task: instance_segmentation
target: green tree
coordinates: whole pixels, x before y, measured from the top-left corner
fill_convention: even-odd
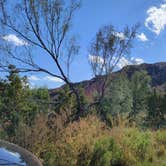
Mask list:
[[[49,106],[51,103],[51,101],[48,89],[46,88],[36,88],[38,89],[34,89],[30,90],[32,91],[32,98],[34,102],[35,102],[38,107],[38,112],[48,112]]]
[[[26,96],[25,97],[24,89],[28,88],[27,87],[27,85],[26,78],[22,78],[21,80],[17,72],[17,71],[14,66],[10,65],[9,67],[10,73],[9,71],[9,76],[6,77],[8,78],[1,83],[2,84],[3,84],[1,92],[1,103],[0,112],[1,122],[3,126],[8,134],[8,135],[12,135],[14,134],[19,122],[20,118],[19,116],[21,112],[24,108],[24,100]]]
[[[166,92],[165,90],[165,94],[163,98],[162,98],[161,111],[161,116],[164,121],[166,117],[165,118],[166,112]]]
[[[30,89],[28,85],[27,78],[25,77],[20,77],[15,67],[16,66],[10,65],[9,68],[9,74],[5,79],[0,82],[1,87],[0,92],[0,120],[3,127],[9,137],[15,135],[20,122],[30,126],[32,125],[35,118],[38,113],[44,112],[48,112],[50,100],[49,94],[48,90],[44,88],[34,89]]]
[[[124,57],[128,58],[129,56],[131,47],[136,36],[136,32],[138,28],[138,25],[134,26],[130,29],[129,27],[124,28],[124,30],[118,33],[112,25],[108,25],[100,28],[95,37],[92,41],[90,45],[89,53],[90,53],[89,59],[92,71],[95,77],[97,77],[99,81],[98,82],[97,88],[96,92],[97,92],[95,96],[93,105],[94,105],[98,106],[96,108],[98,112],[101,111],[102,113],[101,106],[106,93],[106,89],[108,88],[109,83],[112,78],[110,74],[117,68],[117,65],[120,59]],[[122,36],[117,34],[123,34]]]
[[[46,113],[48,112],[50,107],[51,101],[49,94],[48,89],[44,88],[33,89],[27,88],[28,89],[24,89],[24,94],[26,97],[23,101],[24,105],[23,109],[20,115],[21,115],[23,122],[30,126],[33,124],[34,120],[37,115],[37,114],[42,113]]]
[[[70,0],[72,1],[64,0],[43,0],[45,1],[37,0],[26,0],[20,1],[0,0],[0,26],[1,36],[5,36],[8,30],[12,32],[23,40],[22,46],[21,48],[17,47],[17,50],[7,42],[0,40],[1,48],[0,46],[0,51],[4,57],[0,57],[0,68],[4,71],[6,71],[9,64],[15,64],[19,72],[44,72],[44,73],[61,80],[69,87],[76,99],[77,115],[81,115],[83,107],[81,108],[79,92],[75,87],[72,81],[69,77],[69,73],[72,61],[79,51],[79,47],[76,39],[71,32],[71,26],[75,13],[80,7],[80,0]],[[40,64],[36,57],[40,58],[35,52],[38,50],[43,52],[45,56],[40,56],[40,57],[44,61],[50,59],[54,66],[54,71],[48,67],[49,65],[44,66]],[[76,120],[80,117],[75,117]]]
[[[159,93],[156,89],[154,89],[148,100],[148,112],[146,120],[147,120],[148,124],[152,127],[152,126],[155,127],[160,128],[163,124],[164,126],[165,119],[166,103],[166,95],[164,95],[164,96]]]
[[[132,75],[130,87],[132,91],[133,104],[132,105],[132,110],[130,114],[130,118],[131,117],[134,119],[136,119],[136,115],[137,115],[142,112],[145,113],[146,110],[147,112],[147,99],[149,94],[151,90],[151,86],[150,85],[151,79],[149,75],[148,75],[146,71],[136,71],[133,76]]]
[[[103,101],[103,105],[104,115],[107,117],[105,118],[109,118],[110,115],[115,116],[118,114],[122,114],[131,112],[132,106],[132,99],[131,90],[129,86],[129,81],[125,75],[123,74],[122,74],[116,78],[112,81],[108,91],[107,95],[104,99]]]
[[[77,103],[75,95],[73,95],[73,94],[69,87],[67,86],[64,87],[64,88],[57,92],[57,94],[55,98],[54,99],[54,105],[53,110],[54,108],[55,112],[60,114],[65,113],[68,117],[66,118],[70,118],[68,119],[72,120],[77,116],[82,116],[80,115],[84,116],[87,112],[84,111],[87,109],[85,109],[81,110],[85,112],[80,112],[82,113],[79,115],[75,115],[79,112],[77,112],[76,101]],[[78,89],[80,93],[79,92],[80,100],[80,104],[82,108],[86,108],[87,104],[87,101],[84,94],[84,90],[80,87],[77,87],[77,89]]]

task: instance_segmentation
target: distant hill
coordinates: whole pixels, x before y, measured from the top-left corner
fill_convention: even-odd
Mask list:
[[[128,75],[129,79],[135,71],[146,70],[149,75],[151,76],[152,80],[152,86],[155,87],[162,87],[164,88],[166,84],[166,62],[161,62],[159,63],[149,64],[143,63],[145,64],[137,65],[127,66],[125,67],[121,70],[118,72],[124,72]]]
[[[165,90],[166,90],[166,62],[162,62],[158,63],[150,64],[145,63],[140,65],[132,65],[126,66],[120,70],[109,75],[113,80],[116,76],[117,78],[119,74],[123,73],[127,75],[129,79],[131,78],[135,71],[137,71],[146,70],[149,75],[151,76],[152,80],[152,87],[154,87],[162,91]],[[80,86],[81,87],[85,90],[85,94],[88,96],[90,96],[100,85],[100,81],[102,81],[102,77],[104,77],[105,76],[100,76],[98,77],[93,78],[90,80],[88,80],[77,83],[75,83],[76,86]],[[53,98],[56,94],[57,90],[58,90],[64,87],[62,85],[62,87],[50,90],[50,94]]]

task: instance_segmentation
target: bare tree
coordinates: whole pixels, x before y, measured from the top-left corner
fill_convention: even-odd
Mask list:
[[[115,31],[114,27],[110,25],[109,26],[105,26],[100,29],[97,33],[94,39],[91,44],[89,52],[90,53],[89,58],[90,63],[92,71],[95,77],[98,77],[98,82],[99,84],[97,90],[97,98],[95,102],[91,105],[98,104],[100,104],[105,94],[106,89],[111,78],[110,75],[116,68],[118,63],[119,63],[122,58],[128,58],[130,53],[130,48],[132,47],[133,39],[135,38],[136,32],[138,25],[134,26],[131,30],[127,27],[125,28],[123,32],[119,32]]]
[[[75,0],[66,1],[58,0],[20,0],[16,1],[6,0],[0,0],[0,21],[1,25],[0,34],[0,65],[1,71],[8,72],[8,64],[14,64],[19,72],[43,72],[60,79],[64,81],[70,88],[71,92],[75,95],[77,103],[77,119],[82,110],[78,92],[69,78],[69,69],[71,62],[72,57],[78,53],[79,48],[76,43],[72,36],[70,31],[72,23],[72,20],[76,10],[80,7],[80,2]],[[54,68],[50,69],[47,65],[40,64],[38,58],[45,60],[54,65]],[[11,42],[15,42],[15,47]]]

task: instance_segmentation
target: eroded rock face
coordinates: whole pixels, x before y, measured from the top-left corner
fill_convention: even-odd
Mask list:
[[[0,165],[10,165],[14,166],[18,165],[25,166],[42,166],[41,162],[31,153],[28,151],[14,144],[6,142],[7,141],[0,140]]]

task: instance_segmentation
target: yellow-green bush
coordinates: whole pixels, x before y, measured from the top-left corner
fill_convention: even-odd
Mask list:
[[[164,144],[162,145],[166,146],[166,130],[158,130],[156,133],[156,137],[155,135],[156,141],[160,144]]]
[[[95,146],[93,154],[91,159],[90,166],[101,166],[101,165],[105,166],[109,166],[124,165],[125,162],[123,160],[123,154],[122,152],[113,139],[114,138],[108,137],[105,138],[98,141],[97,142]]]
[[[94,147],[97,141],[101,139],[106,136],[109,136],[109,131],[104,123],[102,122],[97,118],[93,116],[91,116],[84,119],[82,119],[78,122],[76,122],[69,124],[66,128],[61,131],[61,133],[58,138],[55,142],[56,146],[56,150],[57,154],[63,160],[59,160],[59,165],[66,166],[71,166],[80,165],[78,166],[85,165],[89,165]]]
[[[155,139],[156,143],[155,147],[156,151],[156,154],[158,158],[160,157],[161,158],[165,158],[165,163],[166,161],[166,131],[164,130],[158,130],[155,134]]]
[[[135,127],[125,127],[125,125],[120,125],[112,128],[108,128],[105,123],[101,122],[96,116],[91,116],[83,118],[78,121],[70,123],[65,127],[60,128],[58,131],[54,132],[55,128],[50,129],[47,125],[47,116],[43,115],[39,116],[34,125],[33,128],[26,129],[21,126],[22,130],[18,131],[18,138],[24,138],[25,146],[42,160],[44,166],[111,166],[158,166],[156,165],[163,166],[166,162],[166,155],[165,151],[166,147],[166,130],[158,131],[149,131],[151,130],[142,131]]]
[[[126,127],[114,127],[111,131],[111,135],[122,150],[124,157],[125,164],[129,166],[131,165],[134,166],[154,166],[159,165],[163,166],[166,162],[166,156],[165,149],[166,149],[163,144],[165,141],[165,131],[149,131],[151,130],[142,131],[137,128],[133,127],[128,128]]]
[[[124,135],[125,133],[125,137],[123,138],[122,138],[124,142],[124,143],[131,152],[138,160],[142,160],[149,159],[150,156],[151,158],[151,154],[149,154],[149,151],[151,151],[152,142],[151,138],[151,134],[150,132],[146,132],[140,131],[139,130],[135,128],[130,128],[132,129],[126,129]]]

